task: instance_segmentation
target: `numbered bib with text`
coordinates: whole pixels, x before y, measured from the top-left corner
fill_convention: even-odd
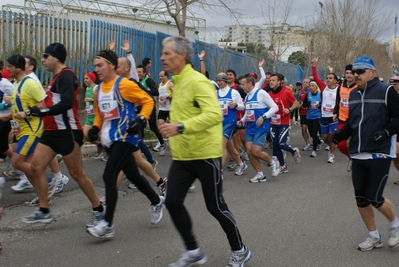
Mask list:
[[[101,117],[102,117],[104,121],[107,121],[116,119],[120,118],[119,110],[118,108],[118,104],[116,100],[104,100],[106,101],[101,101],[99,104]]]

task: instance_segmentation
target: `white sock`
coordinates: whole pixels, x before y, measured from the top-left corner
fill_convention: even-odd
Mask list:
[[[60,170],[58,173],[53,173],[54,177],[55,178],[59,180],[60,179],[62,179],[62,174]]]
[[[200,254],[200,248],[196,248],[198,249],[191,250],[187,250],[188,253],[193,255],[197,255]]]
[[[264,176],[263,172],[257,172],[257,174]]]
[[[239,250],[233,251],[239,253],[243,253],[245,251],[244,246]]]
[[[380,233],[379,235],[378,229],[377,229],[373,231],[369,231],[369,235],[372,237],[376,238],[380,238]]]
[[[390,226],[391,228],[395,228],[399,227],[399,219],[397,216],[394,221],[391,222]]]
[[[20,176],[19,175],[21,181],[25,180],[28,181],[28,180],[27,176],[23,173],[21,173]]]

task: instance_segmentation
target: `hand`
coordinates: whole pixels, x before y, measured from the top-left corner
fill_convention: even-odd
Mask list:
[[[6,104],[11,104],[11,96],[4,96],[3,99]]]
[[[204,50],[202,50],[199,54],[198,52],[198,56],[200,60],[202,60],[206,54]]]
[[[113,51],[115,50],[116,43],[115,40],[110,40],[108,43],[109,49]]]
[[[129,122],[129,128],[127,129],[127,133],[130,134],[136,135],[140,133],[142,128],[144,127],[144,117],[142,116],[137,116],[134,121]]]
[[[158,126],[160,132],[163,136],[167,137],[171,137],[179,134],[178,130],[177,123],[165,123],[163,124]]]
[[[262,67],[265,62],[265,60],[263,59],[258,62],[258,66],[259,68]]]
[[[333,114],[333,121],[337,121],[337,114]]]
[[[233,102],[231,102],[228,104],[229,108],[235,109],[233,108],[236,108],[238,106],[237,103]]]
[[[26,118],[27,117],[25,112],[19,112],[15,113],[14,117],[17,119],[22,120]]]
[[[35,106],[34,107],[30,107],[29,109],[30,113],[30,115],[38,117],[43,117],[49,115],[49,113],[50,109],[48,108],[44,108],[40,109],[39,107]]]
[[[264,120],[262,116],[258,118],[256,122],[256,126],[261,126],[263,124]]]
[[[329,72],[332,73],[333,73],[333,67],[332,66],[328,66]]]
[[[291,111],[287,108],[285,108],[282,110],[284,114],[289,114],[290,112]]]
[[[389,137],[389,133],[385,128],[384,130],[380,130],[377,132],[375,134],[371,139],[370,141],[373,143],[377,144],[381,144],[385,138]]]
[[[99,140],[99,128],[97,126],[93,126],[88,132],[89,141],[91,142]]]
[[[121,49],[125,51],[126,52],[131,52],[130,43],[130,41],[126,40],[123,41],[123,46],[121,46]]]
[[[237,126],[240,127],[242,127],[244,123],[243,122],[242,120],[238,120],[237,122]]]
[[[312,66],[316,66],[319,59],[319,57],[316,57],[311,60],[311,64]]]

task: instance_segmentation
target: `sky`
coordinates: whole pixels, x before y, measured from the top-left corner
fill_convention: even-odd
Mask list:
[[[224,36],[224,26],[229,25],[236,24],[235,20],[231,16],[226,10],[220,7],[221,8],[213,8],[215,11],[206,10],[206,11],[197,10],[194,16],[206,19],[207,28],[206,33],[207,42],[215,42]],[[240,14],[241,18],[240,17],[241,24],[253,24],[261,26],[266,21],[262,16],[262,5],[266,10],[266,6],[269,1],[268,0],[225,0],[231,3],[229,7]],[[304,26],[306,23],[306,19],[316,15],[320,7],[317,3],[317,0],[294,0],[292,6],[292,11],[289,20],[286,22],[292,25],[300,25]],[[388,42],[390,38],[394,35],[394,14],[399,14],[399,7],[398,0],[380,0],[382,11],[392,16],[383,16],[381,19],[387,19],[392,21],[390,28],[385,35],[380,37],[380,41],[384,42]],[[138,2],[142,3],[150,0],[106,0],[110,2],[119,2],[125,4],[129,4],[133,5]],[[23,6],[24,4],[24,0],[13,0],[12,4]],[[10,0],[0,0],[0,5],[10,4]],[[71,2],[71,0],[52,0],[65,3]],[[276,3],[285,2],[282,0],[277,0]],[[209,0],[214,2],[218,0]]]

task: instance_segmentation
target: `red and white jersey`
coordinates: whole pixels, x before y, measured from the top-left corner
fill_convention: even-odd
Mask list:
[[[58,114],[44,117],[44,131],[53,131],[69,129],[74,130],[82,130],[78,117],[78,104],[77,97],[79,90],[79,85],[77,77],[70,68],[64,68],[63,70],[54,76],[46,90],[45,106],[48,108],[52,107],[52,113]]]

